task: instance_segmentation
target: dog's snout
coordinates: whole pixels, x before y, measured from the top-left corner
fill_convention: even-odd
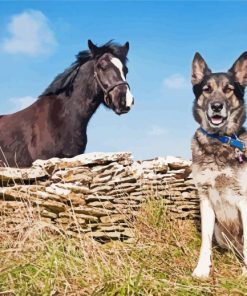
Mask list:
[[[215,103],[211,103],[211,109],[215,112],[220,112],[223,108],[224,104],[223,106],[223,103],[219,102],[213,102]]]

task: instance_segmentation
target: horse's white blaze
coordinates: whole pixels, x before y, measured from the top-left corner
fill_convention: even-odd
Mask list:
[[[120,59],[113,57],[112,59],[111,57],[111,62],[117,67],[120,73],[121,77],[123,81],[126,81],[123,71],[123,65],[121,61],[120,60]],[[127,85],[126,98],[126,107],[131,107],[133,103],[134,98],[130,91],[128,86]]]
[[[111,60],[112,63],[119,69],[121,77],[124,81],[126,81],[123,71],[123,65],[121,61],[120,60],[120,59],[113,57]]]
[[[128,86],[127,85],[126,100],[126,107],[131,107],[133,103],[133,98],[134,100],[133,96],[130,91]]]

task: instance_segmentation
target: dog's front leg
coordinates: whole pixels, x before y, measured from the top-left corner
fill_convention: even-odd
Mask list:
[[[243,248],[244,264],[242,274],[243,276],[247,277],[247,201],[245,200],[243,200],[239,202],[239,210],[241,215],[243,230]]]
[[[200,202],[201,222],[202,242],[200,252],[199,260],[197,266],[193,272],[192,276],[203,279],[205,279],[209,277],[211,265],[212,242],[213,231],[214,231],[215,218],[215,214],[210,202],[207,197],[203,197]]]

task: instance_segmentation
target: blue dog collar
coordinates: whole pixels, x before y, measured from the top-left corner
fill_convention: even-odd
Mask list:
[[[209,133],[201,127],[199,129],[202,133],[208,137],[219,140],[221,143],[230,145],[232,147],[237,148],[242,151],[245,151],[245,143],[243,141],[239,140],[237,136],[234,133],[231,137],[229,136],[221,136],[216,133],[213,134]]]

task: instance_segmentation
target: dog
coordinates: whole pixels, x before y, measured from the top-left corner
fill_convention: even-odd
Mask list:
[[[195,54],[192,64],[192,82],[195,98],[193,108],[193,116],[200,126],[195,133],[192,142],[192,174],[199,193],[200,201],[201,223],[202,241],[198,263],[192,275],[198,278],[205,279],[210,276],[213,233],[217,243],[224,248],[232,248],[243,257],[243,274],[247,276],[247,155],[245,147],[247,146],[247,133],[243,126],[246,116],[244,97],[244,92],[247,85],[247,52],[244,52],[227,72],[217,73],[212,73],[205,61],[199,53]]]

